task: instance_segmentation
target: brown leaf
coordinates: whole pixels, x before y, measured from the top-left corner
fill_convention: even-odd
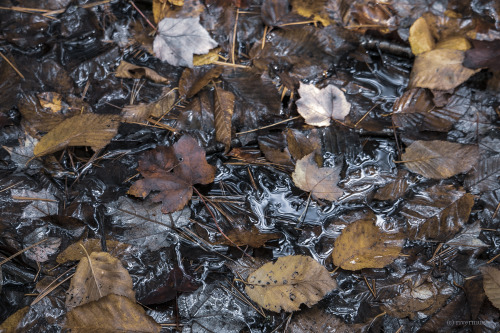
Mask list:
[[[257,270],[257,269],[265,264],[267,260],[261,257],[251,257],[245,256],[235,261],[225,261],[225,265],[229,267],[234,274],[246,280],[250,274]]]
[[[432,239],[440,241],[445,241],[454,236],[463,226],[468,220],[474,201],[474,196],[465,192],[461,189],[456,189],[451,185],[435,185],[416,194],[412,199],[408,200],[401,211],[401,215],[406,218],[409,231],[408,236],[412,239]]]
[[[122,60],[116,70],[115,76],[121,78],[130,78],[139,79],[144,77],[154,82],[159,83],[168,83],[168,79],[160,75],[153,70],[149,68],[141,66],[138,66]]]
[[[474,48],[466,51],[464,60],[463,65],[468,68],[474,69],[478,69],[486,67],[494,71],[500,71],[500,38],[492,41],[485,41],[473,40],[472,43]]]
[[[282,132],[277,133],[270,133],[259,137],[258,139],[259,147],[264,154],[266,158],[269,162],[274,163],[280,165],[284,165],[293,166],[293,164],[289,150],[288,150],[285,137]]]
[[[469,79],[474,74],[480,70],[474,70],[467,68],[462,65],[464,58],[464,51],[447,49],[436,49],[418,55],[415,60],[410,77],[409,88],[419,87],[440,90],[446,90],[453,89]]]
[[[295,172],[291,175],[296,186],[307,192],[311,192],[312,197],[318,199],[324,199],[333,201],[339,198],[344,193],[337,185],[340,179],[339,175],[340,171],[340,167],[330,168],[325,167],[319,168],[314,159],[314,153],[311,154],[307,155],[296,163]]]
[[[174,106],[177,100],[177,95],[176,90],[171,90],[164,94],[156,101],[148,104],[130,105],[125,106],[122,111],[122,115],[125,120],[133,122],[140,122],[149,118],[150,116],[158,118],[161,117],[170,111]]]
[[[448,178],[455,175],[469,171],[478,160],[479,154],[477,146],[473,145],[463,145],[446,141],[434,140],[432,141],[415,141],[409,146],[401,157],[407,168],[411,171],[419,174],[425,177],[435,179],[441,179]]]
[[[340,89],[333,85],[329,85],[322,89],[316,88],[314,84],[303,84],[301,83],[298,91],[300,98],[296,103],[300,115],[304,118],[306,123],[313,126],[320,126],[322,127],[330,125],[330,119],[336,119],[342,121],[349,112],[351,105],[346,99],[344,94]]]
[[[413,55],[417,55],[431,50],[435,47],[435,42],[428,25],[426,21],[422,16],[414,22],[410,28],[409,34],[409,40]]]
[[[280,238],[279,233],[261,233],[258,228],[253,225],[250,230],[242,228],[238,228],[232,229],[224,234],[233,242],[229,242],[226,238],[222,238],[219,243],[231,246],[235,244],[239,246],[243,246],[247,245],[256,248],[262,247],[269,240]]]
[[[404,241],[399,234],[391,234],[383,231],[375,225],[373,219],[361,219],[347,226],[339,237],[335,240],[334,249],[332,253],[333,261],[335,265],[347,270],[359,270],[363,268],[381,268],[393,262],[399,255],[403,245]]]
[[[51,111],[55,113],[56,113],[60,112],[63,106],[62,103],[62,98],[61,94],[54,92],[44,92],[42,93],[38,93],[37,96],[40,104],[43,108],[47,108]]]
[[[64,328],[73,332],[98,332],[102,333],[125,332],[160,332],[161,326],[148,316],[143,308],[132,300],[126,297],[110,294],[96,301],[88,303],[84,305],[76,307],[67,313]]]
[[[14,333],[19,332],[18,326],[30,309],[29,305],[24,307],[18,310],[7,318],[6,320],[1,323],[0,328],[0,332],[5,333]]]
[[[312,131],[307,135],[297,130],[293,129],[287,129],[286,133],[286,137],[289,151],[292,156],[295,160],[299,160],[313,152],[321,151],[321,141],[319,137],[318,133],[316,129]]]
[[[363,332],[366,325],[364,324],[347,324],[341,319],[317,307],[304,310],[293,316],[287,331],[287,333],[315,333],[324,332],[347,333]]]
[[[275,262],[270,262],[265,264],[249,276],[246,284],[245,291],[252,300],[269,311],[279,312],[283,309],[285,312],[298,311],[302,302],[310,307],[318,302],[329,292],[337,287],[337,282],[330,275],[326,268],[310,257],[299,255],[281,257]]]
[[[135,302],[135,293],[132,288],[132,280],[128,272],[119,260],[113,257],[109,253],[103,252],[94,252],[88,257],[86,256],[81,259],[74,276],[71,280],[71,283],[67,293],[66,304],[68,309],[80,306],[89,302],[95,301],[107,295],[112,294],[121,295],[129,298]]]
[[[70,245],[63,251],[58,255],[56,260],[58,264],[62,264],[69,261],[77,261],[85,257],[88,253],[89,255],[94,252],[101,252],[102,250],[101,239],[85,239]],[[106,240],[106,246],[108,251],[112,256],[118,257],[131,246],[114,240]],[[82,247],[82,246],[86,249],[86,253]]]
[[[374,197],[375,200],[396,200],[402,197],[406,192],[410,185],[412,181],[409,176],[409,172],[405,170],[400,169],[394,180],[383,186],[376,191]]]
[[[162,202],[162,213],[169,213],[182,209],[190,199],[193,191],[192,186],[195,184],[208,184],[212,182],[215,176],[215,168],[206,162],[205,155],[205,151],[199,147],[195,139],[186,135],[179,139],[179,141],[170,147],[159,147],[153,150],[144,153],[141,157],[138,170],[145,178],[134,183],[130,188],[128,193],[135,196],[144,198],[152,191],[159,191],[161,192],[153,197],[154,202]]]
[[[69,146],[89,146],[96,150],[100,149],[107,145],[116,134],[120,123],[120,117],[115,115],[81,114],[67,119],[63,121],[44,136],[34,148],[34,155],[38,157],[50,154]]]
[[[195,95],[202,89],[212,80],[220,76],[223,70],[219,65],[215,67],[202,67],[191,69],[193,68],[186,68],[183,72],[179,81],[179,93],[182,98],[191,98]]]
[[[225,144],[225,154],[229,151],[231,146],[231,142],[232,118],[234,110],[234,106],[235,98],[234,94],[228,91],[215,87],[215,99],[214,118],[214,122],[216,133],[216,140]]]
[[[500,309],[500,269],[488,266],[480,268],[483,274],[483,287],[487,297],[494,306],[498,309]]]

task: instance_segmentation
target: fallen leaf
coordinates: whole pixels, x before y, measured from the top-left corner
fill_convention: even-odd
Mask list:
[[[453,36],[446,39],[440,41],[435,45],[435,49],[451,49],[455,50],[466,51],[471,48],[471,45],[467,38],[459,36]]]
[[[213,48],[217,46],[217,42],[212,39],[209,34],[199,23],[199,17],[194,18],[165,18],[158,23],[158,34],[154,40],[153,47],[156,56],[174,66],[182,66],[193,67],[193,54],[206,54]]]
[[[460,250],[474,250],[478,249],[482,247],[487,247],[489,246],[479,239],[479,236],[481,232],[480,222],[476,221],[475,223],[465,226],[464,229],[453,238],[446,242],[445,244],[451,246],[456,247]]]
[[[42,218],[48,215],[54,215],[58,213],[58,201],[51,191],[44,189],[38,192],[22,189],[15,189],[15,188],[11,190],[12,200],[20,200],[30,202],[30,204],[24,208],[22,213],[21,218],[26,219],[33,219]]]
[[[1,323],[0,328],[0,332],[7,333],[14,333],[19,332],[18,326],[30,309],[29,305],[24,307],[18,310],[7,318],[6,320]]]
[[[267,260],[261,257],[251,257],[245,256],[235,261],[225,261],[225,265],[229,267],[234,274],[246,280],[250,274],[257,270],[257,269],[265,264]]]
[[[467,68],[462,65],[464,58],[464,51],[447,49],[435,49],[418,55],[414,62],[408,86],[411,88],[419,87],[440,90],[448,90],[453,89],[468,80],[471,76],[480,70],[474,70]]]
[[[48,261],[51,256],[58,252],[61,244],[62,239],[59,237],[39,237],[40,229],[46,227],[42,227],[35,229],[35,231],[27,235],[24,240],[27,247],[45,238],[47,240],[42,243],[36,246],[25,252],[26,257],[34,261],[41,263]],[[45,235],[42,232],[41,235]]]
[[[44,92],[42,93],[38,93],[37,96],[40,104],[43,108],[47,108],[51,111],[55,113],[56,113],[60,112],[63,106],[62,103],[62,98],[61,94],[54,92]]]
[[[467,298],[468,308],[471,314],[471,320],[477,320],[481,312],[481,309],[486,299],[486,295],[483,287],[484,279],[474,278],[476,279],[470,279],[466,280],[463,286],[465,294]]]
[[[300,304],[303,303],[310,307],[318,302],[329,292],[337,287],[335,279],[331,278],[329,273],[326,268],[310,257],[299,255],[293,255],[291,256],[281,257],[275,262],[268,262],[249,276],[246,284],[245,291],[252,300],[264,308],[271,311],[280,312],[282,309],[287,312],[296,311],[300,309]]]
[[[411,171],[419,174],[425,177],[435,179],[444,179],[470,170],[479,158],[479,154],[477,146],[473,145],[464,145],[446,141],[435,140],[433,141],[415,141],[409,146],[401,157],[407,168]]]
[[[305,84],[301,83],[298,91],[300,98],[296,103],[299,112],[302,117],[304,117],[306,123],[313,126],[318,126],[322,127],[330,125],[330,119],[334,119],[343,121],[345,117],[349,113],[351,105],[346,99],[344,94],[340,89],[333,85],[329,85],[323,89],[319,89],[313,84]]]
[[[456,189],[451,185],[436,185],[420,191],[412,198],[406,202],[402,209],[400,214],[405,217],[408,227],[408,237],[413,240],[420,240],[431,239],[441,241],[447,241],[457,233],[468,220],[474,201],[474,196],[460,189]]]
[[[192,69],[187,67],[183,72],[179,81],[179,94],[181,98],[191,98],[197,94],[201,90],[211,81],[217,78],[221,75],[223,69],[219,66],[214,67],[212,66],[207,66],[203,67],[197,68]]]
[[[140,122],[149,118],[149,116],[159,118],[168,113],[174,106],[177,101],[177,89],[173,91],[173,89],[162,95],[157,101],[148,104],[130,105],[125,106],[122,110],[122,116],[124,120],[132,122]]]
[[[242,228],[236,228],[232,229],[225,233],[226,235],[232,242],[230,242],[225,238],[220,238],[219,244],[224,244],[230,246],[234,246],[235,243],[238,246],[244,246],[248,245],[254,248],[258,248],[264,246],[267,241],[280,238],[280,235],[277,233],[261,233],[258,228],[253,225],[250,230]]]
[[[464,181],[464,185],[467,189],[473,193],[478,193],[496,190],[496,189],[500,188],[500,184],[498,180],[500,176],[500,156],[490,156],[492,157],[482,158],[477,164],[467,175]]]
[[[415,181],[409,177],[409,171],[399,169],[397,174],[394,180],[381,187],[375,192],[374,199],[377,200],[390,200],[394,201],[402,197],[406,192],[410,186],[411,183]]]
[[[400,234],[384,232],[378,227],[377,227],[372,219],[362,219],[350,224],[343,230],[341,235],[335,241],[332,256],[334,265],[335,265],[347,270],[359,270],[365,268],[382,268],[393,262],[400,254],[404,241]]]
[[[137,197],[145,198],[152,191],[159,191],[161,192],[153,197],[153,202],[162,202],[162,212],[166,214],[182,209],[191,198],[194,184],[209,184],[214,180],[215,174],[215,168],[206,162],[205,155],[205,151],[199,147],[195,139],[186,135],[179,139],[179,141],[170,147],[159,147],[142,155],[139,164],[138,170],[145,178],[134,183],[130,188],[128,193]]]
[[[485,68],[486,67],[494,71],[500,71],[500,38],[492,41],[488,41],[472,40],[473,48],[466,51],[464,60],[463,65],[468,68],[475,69]]]
[[[292,175],[292,178],[296,186],[307,192],[311,192],[312,197],[316,199],[324,199],[333,201],[339,198],[344,193],[337,185],[340,179],[340,167],[330,168],[325,167],[319,168],[314,159],[314,152],[297,161],[295,169]]]
[[[417,55],[434,49],[435,43],[434,39],[431,33],[429,26],[424,18],[420,17],[414,22],[410,28],[409,33],[409,41],[413,54]]]
[[[100,149],[106,146],[117,133],[120,122],[120,117],[115,115],[84,114],[71,117],[63,121],[44,136],[34,148],[34,154],[38,157],[53,153],[69,146],[89,146],[96,150]]]
[[[500,309],[500,269],[494,267],[486,266],[481,268],[483,275],[483,287],[487,297],[494,306],[498,309]]]
[[[290,153],[287,147],[286,139],[282,132],[277,133],[270,133],[258,137],[259,148],[263,152],[265,156],[268,161],[275,164],[289,166],[293,166],[293,164]]]
[[[364,332],[367,325],[362,323],[352,324],[347,324],[341,319],[336,316],[326,312],[326,311],[317,307],[304,310],[293,316],[287,331],[287,333],[318,333],[322,332],[347,333]]]
[[[68,246],[67,248],[58,255],[56,260],[58,264],[62,264],[71,261],[79,261],[88,254],[91,254],[95,252],[102,252],[102,248],[101,239],[89,239],[81,240]],[[130,245],[126,244],[113,240],[106,240],[106,246],[109,254],[115,257],[121,257],[125,251],[130,248]]]
[[[318,133],[316,129],[312,131],[307,135],[302,132],[295,129],[288,128],[286,132],[286,138],[289,152],[295,160],[299,160],[313,152],[317,152],[321,151],[321,141]]]
[[[219,60],[219,53],[222,49],[219,47],[209,51],[207,54],[199,55],[194,55],[193,58],[193,66],[200,66],[212,64],[217,61]]]
[[[154,82],[159,83],[168,83],[168,79],[160,75],[153,70],[149,68],[141,66],[138,66],[122,60],[117,68],[115,72],[115,76],[121,78],[130,78],[139,79],[144,77]]]
[[[102,298],[107,295],[112,294],[124,296],[135,302],[135,293],[132,288],[132,280],[128,272],[123,266],[121,262],[106,252],[93,252],[88,256],[82,257],[73,277],[69,288],[67,292],[66,305],[68,309],[72,309]]]
[[[217,87],[215,89],[215,99],[214,118],[214,122],[216,133],[216,140],[225,144],[225,153],[229,152],[231,147],[232,129],[232,118],[234,110],[235,97],[233,93],[230,92]]]
[[[113,294],[110,294],[95,301],[74,308],[66,314],[66,320],[64,328],[73,332],[136,332],[150,332],[159,333],[162,327],[149,316],[148,316],[143,308],[130,298]]]
[[[325,1],[321,0],[306,0],[308,1],[300,0],[291,0],[292,10],[295,13],[306,18],[319,22],[325,27],[331,24],[333,21],[329,16],[326,7]]]

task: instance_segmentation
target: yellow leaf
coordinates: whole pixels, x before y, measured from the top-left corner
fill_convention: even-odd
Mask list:
[[[56,261],[60,264],[70,261],[77,261],[85,257],[87,253],[90,254],[94,252],[101,252],[102,250],[101,239],[87,239],[85,240],[81,240],[69,246],[63,251],[58,255]],[[114,256],[118,256],[124,252],[130,245],[122,243],[114,240],[107,240],[106,245],[109,253]],[[86,249],[86,253],[82,247],[83,245]]]
[[[219,60],[219,54],[220,48],[215,48],[211,50],[206,54],[197,55],[199,54],[197,54],[193,55],[193,66],[201,66],[211,64]]]
[[[102,148],[107,145],[116,134],[120,123],[120,117],[115,115],[82,114],[66,119],[56,126],[42,138],[34,148],[34,155],[38,157],[55,152],[69,146],[89,146],[96,150]]]
[[[26,306],[17,311],[7,318],[0,326],[0,332],[5,333],[14,333],[19,332],[18,328],[19,324],[21,321],[26,315],[30,309],[30,307]]]
[[[451,49],[465,51],[471,48],[471,44],[470,43],[466,38],[458,36],[454,36],[441,41],[436,44],[435,48],[438,49]]]
[[[57,113],[61,111],[62,107],[62,97],[59,93],[51,92],[44,92],[42,93],[38,93],[37,96],[39,100],[40,104],[43,108],[47,108],[51,110],[52,112]]]
[[[334,249],[332,253],[333,261],[335,265],[347,270],[359,270],[363,268],[381,268],[389,264],[399,256],[404,241],[396,234],[390,234],[382,232],[374,223],[372,219],[361,219],[347,226],[336,240],[334,245]]]
[[[423,17],[421,17],[415,21],[410,28],[410,33],[409,40],[412,51],[414,55],[417,55],[434,49],[435,44],[434,39],[432,35],[428,25],[426,21]]]
[[[299,310],[300,304],[304,303],[310,307],[318,302],[329,292],[337,287],[336,281],[331,277],[326,268],[310,257],[299,255],[281,257],[274,263],[271,262],[267,263],[251,274],[248,278],[245,290],[249,297],[258,304],[264,308],[271,311],[278,312],[282,309],[287,312]]]
[[[306,18],[319,22],[324,26],[330,25],[333,21],[329,16],[325,8],[326,6],[325,1],[319,0],[292,0],[291,3],[292,7],[292,11]]]

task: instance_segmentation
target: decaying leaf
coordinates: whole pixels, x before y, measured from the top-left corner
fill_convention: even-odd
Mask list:
[[[479,236],[481,231],[480,222],[476,221],[475,223],[465,226],[463,230],[452,239],[446,242],[446,244],[454,247],[458,247],[461,250],[474,250],[478,249],[482,247],[487,247],[489,246],[479,239]]]
[[[331,277],[326,268],[310,257],[299,255],[293,255],[291,256],[281,257],[275,262],[270,262],[265,264],[249,276],[246,284],[245,291],[251,299],[264,308],[271,311],[278,312],[282,309],[287,312],[295,311],[299,310],[300,304],[304,303],[310,307],[318,302],[329,292],[337,287],[336,281]]]
[[[286,134],[287,143],[289,152],[295,160],[299,160],[309,154],[317,151],[321,151],[321,141],[318,134],[318,131],[315,129],[307,135],[300,131],[293,129],[287,129]]]
[[[325,27],[331,24],[333,21],[326,10],[325,1],[311,0],[303,1],[305,0],[291,0],[291,3],[293,12],[304,17],[321,23]]]
[[[6,320],[1,323],[0,328],[0,332],[11,333],[19,332],[18,326],[30,309],[29,305],[24,307],[18,310],[7,318]]]
[[[304,117],[306,123],[310,125],[323,127],[330,125],[330,120],[333,119],[343,121],[345,117],[349,113],[351,105],[346,99],[344,94],[340,89],[333,85],[329,85],[323,89],[319,89],[313,84],[302,84],[301,82],[298,92],[300,94],[300,98],[296,103],[299,112],[302,117]]]
[[[229,267],[234,274],[241,277],[246,280],[250,274],[257,270],[257,269],[265,264],[267,260],[261,257],[249,257],[245,256],[235,261],[226,261],[225,265]]]
[[[148,79],[154,82],[161,83],[168,83],[168,79],[160,75],[153,70],[149,68],[141,66],[138,66],[122,60],[117,68],[115,73],[116,77],[125,78],[133,78],[138,79],[143,77]]]
[[[491,303],[498,309],[500,309],[500,269],[493,267],[487,266],[481,268],[483,275],[483,287],[486,294]]]
[[[207,67],[208,66],[200,68],[186,68],[183,72],[179,81],[179,94],[181,98],[191,98],[197,94],[201,90],[211,81],[219,77],[222,73],[222,69],[220,66],[212,67]]]
[[[410,28],[409,40],[413,55],[418,55],[425,52],[432,50],[435,46],[435,42],[428,25],[426,21],[422,16],[414,22]]]
[[[462,65],[464,58],[464,51],[448,49],[435,49],[418,55],[415,59],[410,77],[409,87],[413,88],[417,87],[441,90],[446,90],[453,89],[469,79],[474,74],[480,70],[474,70],[467,68]]]
[[[265,156],[268,161],[275,164],[282,165],[293,166],[292,158],[289,151],[287,147],[286,139],[283,133],[279,132],[280,133],[270,133],[258,137],[259,148]]]
[[[21,218],[30,219],[42,218],[48,215],[54,215],[58,213],[58,201],[56,197],[47,189],[43,189],[38,192],[33,191],[24,189],[15,189],[15,188],[11,190],[12,200],[27,200],[32,202],[23,209],[23,214],[22,212]]]
[[[92,252],[89,257],[86,256],[81,259],[74,276],[71,280],[71,283],[67,293],[66,303],[67,309],[72,309],[93,301],[97,301],[107,295],[112,294],[124,296],[135,302],[135,293],[132,288],[132,280],[128,272],[123,266],[121,262],[106,252]]]
[[[344,193],[337,185],[340,179],[339,175],[340,171],[340,167],[330,168],[325,167],[319,168],[314,159],[314,153],[311,154],[307,155],[296,163],[295,172],[291,175],[296,186],[307,192],[311,192],[312,197],[318,199],[324,199],[333,201],[339,198]]]
[[[156,56],[174,66],[180,66],[193,67],[193,54],[206,54],[211,49],[217,46],[217,42],[212,39],[209,34],[199,23],[199,17],[194,18],[164,18],[158,25],[158,34],[155,39],[153,46]]]
[[[56,113],[60,112],[63,106],[62,103],[62,98],[61,94],[54,92],[44,92],[42,93],[38,93],[37,96],[40,104],[43,108],[47,108],[51,110],[52,112]]]
[[[394,201],[402,197],[406,192],[410,186],[411,183],[413,182],[409,175],[409,172],[405,170],[399,170],[394,180],[388,183],[380,188],[375,192],[374,199],[377,200],[390,200]]]
[[[219,53],[222,49],[219,47],[209,51],[207,54],[200,55],[196,55],[196,53],[193,57],[193,66],[200,66],[212,64],[217,61],[219,60]]]
[[[393,262],[400,254],[404,241],[401,235],[393,233],[388,233],[383,231],[377,227],[372,219],[361,219],[347,226],[339,237],[335,240],[334,249],[332,253],[333,261],[335,265],[347,270],[359,270],[363,268],[381,268]]]
[[[474,145],[464,145],[446,141],[434,140],[432,141],[414,141],[406,150],[402,155],[402,159],[409,170],[428,178],[437,179],[441,179],[448,178],[455,175],[469,171],[479,158],[478,148]]]
[[[100,149],[107,145],[116,134],[120,123],[120,117],[115,115],[81,114],[67,119],[63,121],[44,136],[34,148],[34,154],[38,157],[50,154],[69,146],[89,146],[96,150]]]
[[[74,332],[150,332],[159,333],[162,327],[149,316],[148,316],[143,308],[130,298],[113,294],[110,294],[95,301],[74,308],[66,314],[66,320],[64,328]]]
[[[468,220],[474,201],[474,196],[460,189],[456,189],[451,185],[436,185],[420,191],[403,206],[401,213],[406,219],[409,231],[408,236],[412,239],[432,239],[440,241],[445,241],[454,236],[463,226]]]
[[[144,120],[150,117],[150,116],[158,118],[161,117],[170,111],[174,106],[177,100],[177,90],[171,90],[161,96],[157,101],[146,104],[132,105],[128,105],[123,108],[122,115],[124,120],[134,122],[139,122]]]
[[[232,118],[234,110],[234,106],[235,98],[234,94],[228,91],[215,87],[215,99],[214,118],[214,122],[216,133],[216,140],[225,144],[225,154],[229,151],[231,146],[231,142]]]
[[[326,312],[318,307],[304,310],[293,316],[289,326],[287,333],[317,333],[321,332],[348,333],[364,332],[363,327],[364,329],[367,325],[362,323],[354,324],[347,324],[341,319],[336,316]]]
[[[69,261],[79,261],[88,254],[96,252],[102,252],[102,247],[101,240],[93,238],[94,239],[89,239],[81,240],[69,246],[57,256],[56,263],[62,264]],[[114,240],[106,240],[106,245],[108,252],[115,257],[119,257],[131,246]]]
[[[134,183],[130,188],[128,193],[137,197],[145,198],[152,191],[160,191],[160,193],[154,196],[152,200],[155,202],[162,202],[162,213],[168,213],[173,212],[183,208],[191,198],[194,184],[208,184],[212,182],[215,176],[215,168],[206,162],[204,150],[198,146],[198,144],[194,138],[185,135],[179,139],[179,141],[170,147],[159,147],[142,155],[138,170],[145,178]]]
[[[276,233],[261,233],[258,228],[253,225],[250,230],[242,228],[236,228],[232,229],[224,234],[233,242],[229,242],[226,238],[220,238],[220,243],[230,246],[234,246],[234,244],[239,246],[243,246],[247,245],[256,248],[262,247],[269,240],[280,238],[280,235]]]
[[[477,164],[467,175],[464,182],[464,186],[473,193],[477,193],[491,191],[500,188],[500,184],[498,180],[500,176],[500,156],[493,156],[481,159]]]

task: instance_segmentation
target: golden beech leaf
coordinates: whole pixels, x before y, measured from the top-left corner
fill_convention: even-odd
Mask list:
[[[135,293],[132,288],[132,280],[128,272],[117,258],[112,257],[108,252],[92,252],[89,257],[83,257],[77,267],[75,274],[71,280],[70,288],[67,293],[66,304],[67,308],[70,309],[99,299],[109,294],[121,295],[129,298],[135,302]]]
[[[135,78],[139,79],[144,77],[154,82],[159,83],[168,83],[168,79],[160,75],[152,69],[142,66],[138,66],[122,60],[116,70],[115,76],[121,78]]]
[[[145,310],[133,300],[123,296],[111,294],[97,300],[74,308],[66,314],[66,320],[64,328],[68,329],[72,332],[98,332],[102,333],[123,332],[160,332],[162,327],[146,314]]]
[[[5,333],[12,333],[19,332],[18,327],[20,323],[26,315],[30,309],[30,307],[29,306],[25,306],[11,315],[4,321],[1,323],[0,328],[0,332]]]
[[[448,38],[438,42],[435,47],[437,49],[449,49],[465,51],[469,50],[471,47],[471,45],[467,38],[459,36],[455,36]]]
[[[70,261],[77,261],[89,254],[89,255],[94,252],[101,252],[102,250],[101,239],[88,239],[82,240],[70,245],[63,251],[58,255],[56,261],[60,264]],[[114,240],[106,240],[106,245],[109,253],[114,256],[118,256],[128,249],[131,246]]]
[[[325,27],[331,24],[333,21],[329,16],[325,8],[325,1],[303,0],[291,0],[292,11],[299,15],[321,23]]]
[[[474,145],[464,145],[446,141],[435,140],[431,141],[414,141],[406,150],[402,155],[402,159],[408,169],[425,177],[435,179],[444,179],[462,173],[469,171],[479,159],[478,147]]]
[[[234,109],[235,97],[233,93],[224,90],[216,87],[215,90],[215,101],[214,118],[214,122],[216,133],[216,140],[225,144],[225,153],[229,152],[231,145],[231,141],[232,119]]]
[[[492,267],[483,267],[481,270],[483,274],[483,287],[486,294],[491,303],[498,309],[500,309],[500,269]]]
[[[120,123],[120,117],[115,115],[83,114],[66,119],[56,126],[42,138],[34,148],[34,155],[38,157],[50,154],[69,146],[89,146],[96,150],[100,149],[107,145],[116,134]]]
[[[342,189],[341,189],[336,185],[340,179],[339,175],[340,171],[339,167],[333,168],[326,168],[328,167],[319,168],[314,159],[314,153],[312,153],[297,161],[294,173],[291,175],[296,186],[307,192],[311,192],[312,197],[316,199],[324,199],[333,201],[339,198],[343,193]]]
[[[424,18],[420,17],[414,22],[410,28],[409,40],[413,55],[417,55],[429,51],[433,49],[435,45],[434,39],[431,33],[429,26]]]
[[[399,255],[403,245],[404,241],[398,234],[391,234],[382,232],[374,223],[372,219],[361,219],[351,224],[345,228],[340,236],[335,240],[334,249],[332,253],[333,261],[335,265],[347,270],[359,270],[363,268],[381,268],[393,262]]]
[[[38,99],[40,104],[43,108],[47,108],[51,110],[52,112],[57,113],[61,111],[62,107],[62,98],[61,94],[54,92],[43,92],[37,94]]]
[[[275,262],[268,262],[251,274],[249,275],[245,289],[245,291],[252,300],[264,308],[271,311],[278,312],[282,309],[287,312],[295,311],[299,310],[301,304],[303,303],[310,307],[318,302],[329,292],[337,287],[337,282],[330,275],[326,268],[310,257],[299,255],[293,255],[291,256],[281,257]]]

